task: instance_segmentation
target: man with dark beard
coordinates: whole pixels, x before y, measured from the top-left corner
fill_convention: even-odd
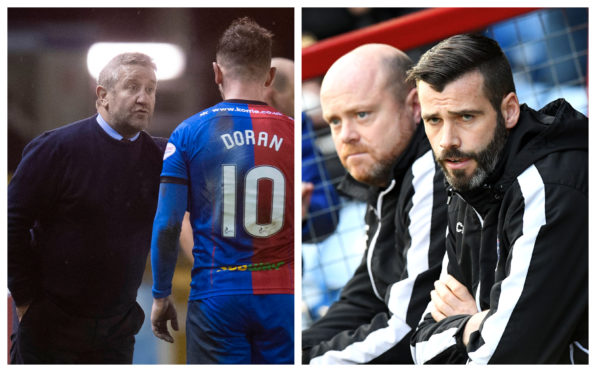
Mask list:
[[[412,351],[416,363],[588,363],[588,186],[587,119],[561,98],[538,111],[519,105],[508,61],[496,42],[483,36],[473,35],[456,35],[440,43],[426,53],[408,75],[409,81],[416,81],[425,129],[436,158],[448,181],[449,218],[446,251],[441,277],[431,294],[431,301],[412,339]]]

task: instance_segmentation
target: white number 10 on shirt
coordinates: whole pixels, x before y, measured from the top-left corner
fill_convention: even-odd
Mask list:
[[[245,230],[249,235],[260,238],[267,238],[279,232],[283,226],[284,220],[285,196],[285,180],[284,176],[280,170],[271,166],[257,166],[246,173],[244,180],[244,202],[243,225]],[[237,216],[236,203],[236,186],[237,178],[235,165],[223,165],[223,218],[222,235],[225,237],[233,237],[236,235],[235,226]],[[259,180],[267,179],[272,182],[273,197],[271,207],[271,214],[267,224],[258,224],[257,218],[258,214],[259,187],[258,186]]]

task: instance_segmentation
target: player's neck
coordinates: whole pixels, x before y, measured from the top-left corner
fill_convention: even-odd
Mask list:
[[[222,94],[223,98],[227,100],[232,99],[237,99],[257,101],[264,101],[265,97],[263,85],[259,84],[233,84],[223,87]]]

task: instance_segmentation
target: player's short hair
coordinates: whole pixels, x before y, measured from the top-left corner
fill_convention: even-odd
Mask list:
[[[131,52],[129,53],[123,53],[118,55],[111,59],[101,71],[97,80],[97,84],[102,86],[108,90],[113,89],[117,82],[119,77],[120,68],[123,66],[132,65],[138,65],[152,69],[155,71],[157,70],[156,66],[151,57],[145,54],[136,52]]]
[[[444,40],[426,52],[419,61],[408,73],[407,81],[423,81],[428,84],[436,91],[441,92],[445,86],[467,73],[476,70],[482,74],[484,82],[483,92],[498,113],[503,98],[508,94],[515,91],[515,87],[511,68],[507,59],[498,43],[494,40],[479,34],[459,34]]]
[[[400,53],[384,58],[381,62],[381,66],[385,69],[387,84],[387,89],[391,90],[395,96],[396,99],[400,105],[404,103],[408,94],[415,86],[415,82],[406,80],[407,72],[413,65],[412,60],[404,53]]]
[[[257,24],[256,22],[248,17],[243,17],[233,21],[229,27],[223,33],[218,42],[216,50],[216,57],[217,63],[226,69],[235,78],[253,79],[260,78],[268,72],[271,66],[271,53],[273,33]]]

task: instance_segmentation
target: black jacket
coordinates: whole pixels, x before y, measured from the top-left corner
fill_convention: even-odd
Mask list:
[[[419,126],[409,146],[396,162],[391,184],[386,188],[370,187],[357,182],[349,174],[341,184],[341,191],[357,199],[368,202],[365,220],[367,227],[367,248],[361,263],[352,277],[342,290],[340,299],[332,305],[326,315],[303,333],[303,362],[315,364],[346,363],[412,363],[409,347],[409,336],[417,324],[429,299],[429,293],[440,272],[441,261],[444,254],[444,243],[446,220],[446,197],[443,174],[436,165],[423,126]]]
[[[467,349],[460,338],[469,316],[463,315],[449,317],[436,323],[427,310],[412,339],[412,352],[417,363],[587,363],[588,340],[588,120],[563,100],[556,100],[537,112],[523,105],[518,123],[512,130],[497,167],[484,186],[463,195],[450,192],[447,250],[442,275],[449,273],[466,286],[475,297],[479,311],[490,309],[479,330],[471,335]]]

